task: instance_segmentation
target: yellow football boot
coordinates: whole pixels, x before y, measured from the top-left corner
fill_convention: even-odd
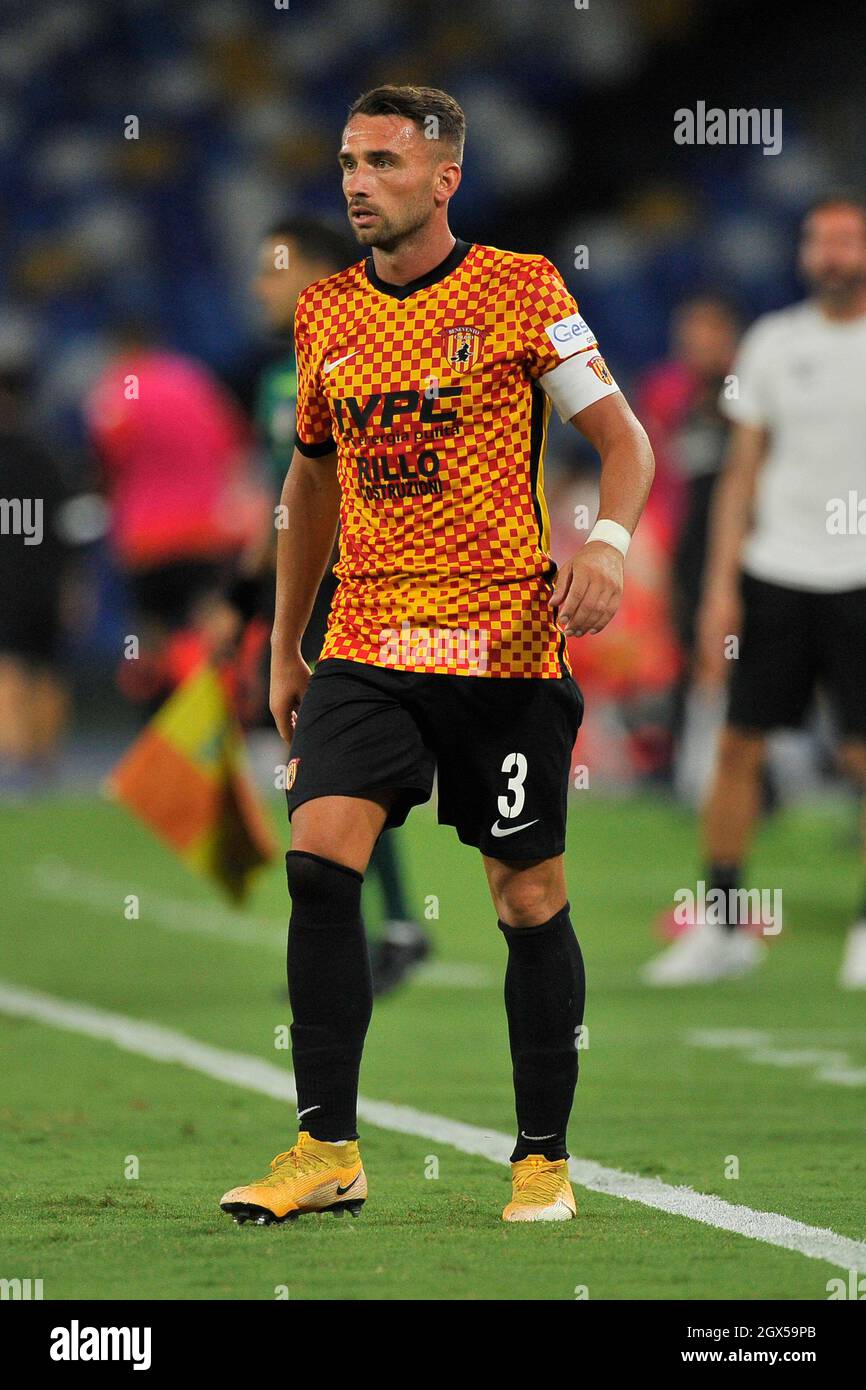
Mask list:
[[[540,1155],[531,1155],[512,1164],[512,1199],[503,1210],[503,1220],[510,1222],[567,1220],[576,1216],[576,1203],[569,1180],[566,1160],[551,1161]]]
[[[356,1141],[350,1141],[340,1146],[313,1139],[308,1132],[301,1131],[296,1145],[272,1160],[269,1175],[246,1186],[235,1187],[224,1194],[219,1205],[240,1224],[250,1221],[260,1225],[268,1225],[294,1219],[307,1212],[330,1211],[339,1215],[348,1210],[353,1217],[358,1215],[367,1195],[367,1182]]]

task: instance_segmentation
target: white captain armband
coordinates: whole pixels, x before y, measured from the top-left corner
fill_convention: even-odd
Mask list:
[[[567,422],[576,414],[597,401],[620,390],[597,348],[575,354],[537,379],[562,420]]]

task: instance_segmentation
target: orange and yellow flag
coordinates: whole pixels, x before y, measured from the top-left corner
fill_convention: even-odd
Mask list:
[[[172,694],[110,775],[106,788],[195,871],[215,880],[235,902],[245,898],[253,873],[276,854],[276,841],[248,771],[243,736],[217,670],[208,663],[195,670]]]

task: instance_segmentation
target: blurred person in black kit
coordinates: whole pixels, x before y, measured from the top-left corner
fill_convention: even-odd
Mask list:
[[[652,440],[657,460],[656,493],[670,519],[671,577],[671,615],[684,660],[670,712],[673,753],[672,776],[677,795],[689,804],[699,804],[711,773],[713,752],[724,717],[725,687],[718,667],[711,669],[700,662],[696,625],[701,600],[708,543],[709,520],[716,487],[724,467],[730,428],[718,404],[730,373],[742,329],[737,307],[722,293],[711,290],[682,299],[671,318],[671,357],[646,372],[637,393],[639,410]],[[661,928],[667,936],[670,924]]]
[[[307,286],[360,260],[356,243],[341,229],[314,218],[296,215],[274,224],[261,239],[258,269],[252,289],[274,338],[275,350],[257,378],[253,408],[267,478],[271,486],[274,505],[278,504],[295,445],[297,381],[293,331],[297,298]],[[429,936],[409,912],[395,830],[386,830],[380,837],[369,863],[381,886],[384,918],[378,938],[369,945],[374,992],[381,996],[398,986],[430,952]],[[269,634],[274,618],[276,533],[271,512],[266,532],[247,552],[228,597],[243,622],[265,624]],[[323,579],[302,642],[303,659],[312,667],[319,657],[337,582],[331,570],[339,555],[336,547],[332,562]],[[257,692],[247,713],[271,722],[267,707],[267,678],[260,665],[252,683]]]
[[[648,371],[639,390],[639,407],[653,443],[662,478],[666,475],[676,522],[673,552],[673,616],[687,662],[687,677],[691,672],[695,650],[695,622],[701,596],[712,497],[723,466],[730,425],[719,410],[719,399],[732,365],[741,330],[740,317],[733,303],[720,293],[710,292],[683,300],[674,312],[671,327],[672,354],[669,360]]]
[[[68,695],[59,667],[64,580],[72,546],[63,534],[68,491],[58,462],[31,433],[26,417],[27,371],[0,368],[0,792],[15,794],[38,789],[50,776],[67,715]]]

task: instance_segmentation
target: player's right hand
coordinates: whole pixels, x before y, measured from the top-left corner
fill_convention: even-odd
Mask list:
[[[311,671],[299,653],[285,654],[272,650],[269,707],[279,733],[286,743],[291,744],[300,704],[311,677]]]
[[[730,638],[739,636],[742,622],[742,604],[736,587],[719,586],[710,588],[705,594],[698,613],[697,630],[697,678],[703,685],[718,685],[726,679],[727,661],[730,656],[728,648]]]

